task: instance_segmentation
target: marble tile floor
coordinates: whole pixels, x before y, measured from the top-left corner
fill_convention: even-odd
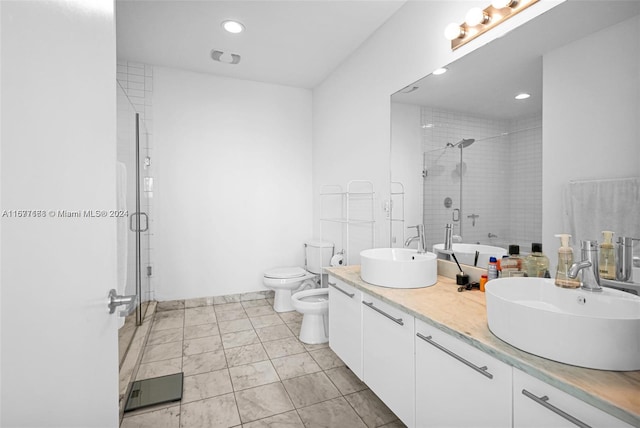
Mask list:
[[[344,364],[327,345],[307,345],[297,340],[302,317],[298,312],[276,313],[272,308],[272,298],[194,307],[182,304],[159,304],[136,378],[142,379],[184,371],[183,398],[181,402],[169,403],[126,413],[121,424],[121,428],[178,428],[223,427],[264,428],[268,427],[309,428],[313,427],[342,428],[405,427],[398,419]]]

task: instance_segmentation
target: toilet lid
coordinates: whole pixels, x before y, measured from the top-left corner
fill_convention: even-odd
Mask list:
[[[264,276],[268,278],[281,279],[287,279],[301,277],[307,274],[307,271],[299,267],[286,267],[282,268],[277,268],[271,269],[265,272]]]

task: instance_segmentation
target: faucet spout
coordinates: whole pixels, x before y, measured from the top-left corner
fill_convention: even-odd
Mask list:
[[[572,279],[575,279],[580,271],[583,269],[590,268],[592,265],[591,261],[585,260],[583,261],[577,262],[572,264],[568,272],[568,276]]]
[[[582,272],[581,289],[588,291],[601,292],[600,280],[598,266],[598,245],[597,241],[581,241],[581,254],[582,260],[571,265],[567,275],[571,278],[576,278],[579,272]]]
[[[417,232],[417,235],[406,240],[404,246],[408,247],[413,241],[418,240],[418,248],[417,253],[422,254],[426,252],[426,238],[424,232],[424,224],[420,224],[415,226],[410,226],[410,228],[416,228]]]
[[[453,250],[452,249],[452,224],[448,223],[450,224],[446,224],[445,228],[444,249],[444,250],[449,251]]]

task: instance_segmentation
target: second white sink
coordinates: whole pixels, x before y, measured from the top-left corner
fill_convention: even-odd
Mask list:
[[[361,259],[361,279],[370,284],[394,288],[419,288],[434,285],[437,281],[437,258],[435,254],[430,252],[419,254],[416,250],[399,248],[378,248],[365,250],[360,253]]]
[[[487,319],[490,331],[499,338],[515,347],[541,357],[573,365],[596,369],[626,371],[640,370],[640,297],[605,287],[602,292],[594,292],[556,287],[553,279],[533,278],[504,278],[489,281],[486,286]]]

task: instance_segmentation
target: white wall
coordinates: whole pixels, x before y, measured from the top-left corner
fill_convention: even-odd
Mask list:
[[[543,99],[543,244],[554,266],[554,249],[559,246],[554,234],[562,233],[562,187],[571,180],[636,177],[640,175],[640,17],[636,17],[558,49],[544,56],[543,63],[544,94]],[[574,244],[584,239],[600,239],[599,235],[591,237],[573,237]]]
[[[452,53],[449,43],[443,36],[444,27],[451,22],[461,22],[466,12],[476,2],[426,1],[409,1],[319,86],[314,89],[314,139],[313,154],[314,228],[319,228],[319,189],[324,184],[343,184],[352,179],[368,179],[373,181],[378,192],[377,217],[377,246],[389,246],[388,224],[385,220],[382,201],[389,197],[390,95],[398,90],[479,47],[554,6],[559,2],[547,1],[539,2],[503,24]]]
[[[116,223],[114,218],[59,218],[49,212],[60,210],[115,210],[116,182],[115,174],[116,156],[115,28],[113,0],[89,1],[76,0],[61,2],[1,2],[2,63],[1,206],[1,210],[45,210],[46,217],[26,218],[2,217],[1,266],[1,374],[0,392],[2,413],[0,425],[8,427],[116,427],[118,423],[118,358],[116,316],[107,314],[107,292],[116,286]]]
[[[391,103],[391,119],[393,120],[391,128],[391,138],[393,145],[390,155],[391,180],[403,183],[404,189],[404,216],[402,217],[403,211],[398,205],[402,200],[401,196],[393,197],[396,213],[393,218],[404,218],[404,223],[394,221],[391,239],[391,247],[403,247],[406,238],[415,235],[415,229],[407,230],[407,227],[423,223],[422,213],[423,197],[423,179],[421,172],[423,167],[422,150],[421,106],[397,103]],[[397,185],[391,190],[395,193],[400,189]]]
[[[304,242],[312,237],[311,137],[312,115],[311,90],[226,78],[159,67],[154,67],[153,95],[155,140],[152,158],[157,177],[155,183],[154,259],[156,300],[166,300],[215,296],[263,290],[262,276],[265,269],[280,266],[302,266],[304,262]]]

